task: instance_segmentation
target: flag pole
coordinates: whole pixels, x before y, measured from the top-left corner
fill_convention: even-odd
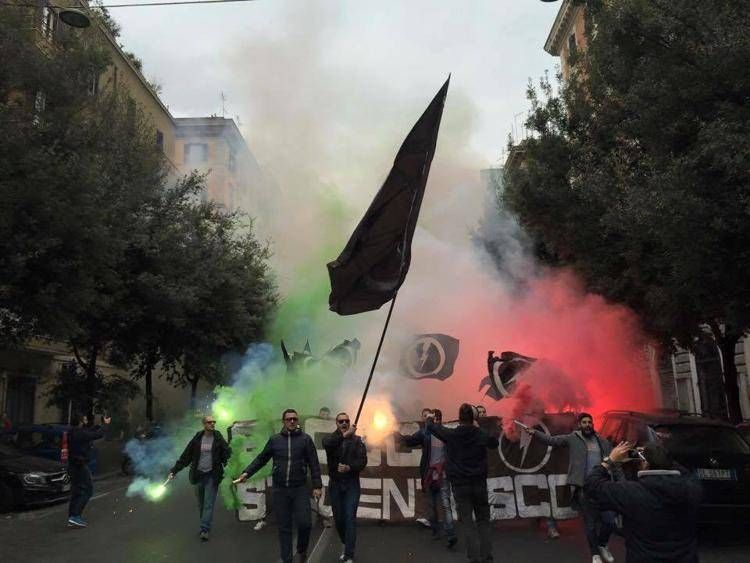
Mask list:
[[[376,366],[382,346],[387,329],[388,328],[397,295],[397,292],[392,299],[391,302],[385,323],[377,349],[368,378],[355,419],[354,424],[356,426],[360,417],[369,389]]]

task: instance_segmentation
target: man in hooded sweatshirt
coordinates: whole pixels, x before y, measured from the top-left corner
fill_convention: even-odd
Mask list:
[[[610,456],[589,474],[585,482],[586,494],[591,496],[603,510],[614,510],[622,515],[626,541],[627,563],[665,562],[676,563],[698,563],[697,527],[699,507],[702,496],[702,489],[698,480],[679,470],[664,447],[655,442],[647,443],[639,452],[640,463],[637,481],[611,481],[610,474],[618,465],[631,460],[629,452],[632,448],[631,443],[623,442],[611,450]]]

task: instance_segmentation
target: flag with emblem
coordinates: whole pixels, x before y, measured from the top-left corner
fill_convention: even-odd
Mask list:
[[[403,351],[401,356],[400,367],[402,375],[414,379],[423,379],[427,378],[443,380],[452,375],[459,351],[459,340],[448,335],[442,334],[422,334],[414,337]]]

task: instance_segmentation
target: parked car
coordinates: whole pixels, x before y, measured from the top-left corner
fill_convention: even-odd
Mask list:
[[[8,512],[15,507],[40,505],[68,499],[70,494],[70,479],[64,465],[58,462],[25,454],[13,445],[0,442],[0,513]]]
[[[641,445],[650,441],[657,441],[664,445],[677,463],[683,466],[701,481],[704,495],[701,506],[700,521],[705,524],[744,521],[750,520],[750,446],[741,436],[737,429],[727,422],[713,418],[676,412],[656,413],[652,414],[628,411],[609,411],[603,415],[600,433],[614,444],[626,440]]]
[[[3,432],[4,442],[9,442],[14,445],[25,454],[55,461],[66,464],[68,460],[68,450],[67,437],[71,427],[62,423],[46,423],[42,424],[31,424],[15,426],[9,431]],[[93,446],[89,464],[92,474],[96,474],[98,463],[97,449]]]

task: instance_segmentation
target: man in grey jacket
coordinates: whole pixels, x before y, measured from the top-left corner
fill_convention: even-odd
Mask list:
[[[583,515],[586,534],[592,557],[592,563],[601,563],[603,558],[607,563],[612,563],[614,558],[608,549],[607,544],[615,526],[615,514],[610,512],[601,512],[596,502],[586,496],[583,488],[586,477],[604,461],[608,461],[612,447],[608,440],[598,435],[594,430],[593,418],[590,414],[583,412],[577,417],[578,429],[569,434],[551,436],[530,427],[529,432],[544,443],[554,447],[567,447],[569,451],[568,484],[573,487],[573,497],[574,505]]]

